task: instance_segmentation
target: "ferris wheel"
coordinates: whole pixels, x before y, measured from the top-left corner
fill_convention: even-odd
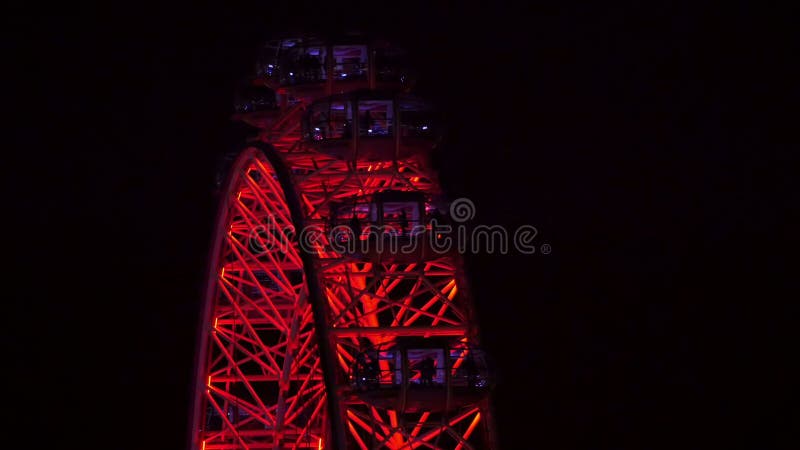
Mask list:
[[[262,131],[258,138],[243,144],[221,184],[218,217],[211,248],[196,371],[196,388],[191,420],[191,449],[318,449],[496,449],[491,407],[492,375],[490,359],[480,346],[480,332],[459,253],[437,243],[437,226],[447,224],[447,206],[429,160],[441,137],[441,122],[430,104],[408,93],[405,71],[388,63],[401,52],[359,35],[339,42],[308,38],[287,39],[270,44],[267,60],[259,63],[262,70],[254,81],[274,90],[278,98],[273,108],[245,110],[237,118],[255,123]]]

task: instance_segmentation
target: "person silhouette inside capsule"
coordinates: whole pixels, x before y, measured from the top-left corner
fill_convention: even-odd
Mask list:
[[[401,236],[405,236],[407,235],[407,231],[409,224],[407,216],[405,210],[401,210],[399,217],[399,221],[400,231]]]
[[[360,240],[361,230],[361,225],[359,220],[355,212],[354,212],[350,220],[348,225],[352,234],[352,238],[354,242]]]
[[[420,384],[423,386],[433,386],[433,377],[435,373],[435,363],[433,359],[429,356],[428,356],[420,362]]]

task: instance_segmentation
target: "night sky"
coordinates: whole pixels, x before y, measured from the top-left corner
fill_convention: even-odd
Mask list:
[[[449,133],[438,162],[442,183],[452,198],[469,197],[477,207],[476,223],[538,227],[537,242],[552,245],[551,255],[477,255],[467,261],[486,346],[496,357],[500,382],[495,395],[500,442],[511,449],[797,448],[799,416],[795,390],[797,350],[789,345],[799,318],[789,247],[781,239],[796,235],[786,219],[798,207],[795,140],[778,138],[777,130],[797,121],[797,95],[785,85],[797,75],[789,60],[797,55],[790,33],[790,13],[740,7],[625,5],[612,7],[522,6],[466,7],[383,5],[359,12],[330,1],[325,8],[215,10],[201,6],[94,10],[75,6],[36,14],[9,11],[5,49],[13,58],[9,98],[21,100],[12,110],[27,126],[14,126],[5,164],[5,191],[19,212],[8,213],[14,270],[4,319],[16,333],[6,341],[10,390],[21,398],[6,406],[12,425],[30,445],[44,439],[108,449],[182,449],[186,442],[195,334],[215,211],[214,177],[221,154],[236,149],[242,135],[229,120],[236,85],[251,69],[257,47],[276,32],[298,29],[327,31],[345,28],[378,31],[410,48],[422,70],[421,91],[439,103],[448,117]]]

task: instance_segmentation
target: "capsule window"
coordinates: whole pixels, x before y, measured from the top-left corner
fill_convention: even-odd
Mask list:
[[[359,136],[391,136],[392,132],[394,116],[392,104],[392,100],[363,100],[358,103],[359,127]]]
[[[417,225],[421,225],[421,220],[419,208],[419,203],[415,202],[387,202],[383,204],[383,224],[389,228],[394,229],[403,234],[413,229]]]
[[[407,71],[406,69],[409,65],[407,51],[395,48],[381,48],[375,50],[375,59],[376,77],[377,81],[394,82],[403,82]]]
[[[398,107],[400,118],[400,135],[403,137],[433,137],[438,127],[436,114],[430,106],[420,101],[408,99],[404,99],[399,102]]]
[[[339,45],[333,47],[334,65],[334,76],[335,80],[362,79],[367,77],[367,45]]]

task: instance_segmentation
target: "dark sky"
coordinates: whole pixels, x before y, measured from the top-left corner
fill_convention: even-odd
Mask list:
[[[790,62],[797,50],[789,31],[791,13],[731,7],[620,4],[614,7],[526,6],[460,7],[404,5],[357,11],[332,2],[324,8],[217,10],[199,6],[104,10],[75,7],[37,13],[9,12],[6,47],[13,59],[9,98],[20,100],[13,114],[28,126],[12,128],[5,191],[19,211],[9,215],[16,273],[5,318],[18,333],[8,340],[11,383],[21,398],[8,408],[33,442],[45,437],[109,449],[176,449],[185,443],[196,322],[215,206],[213,182],[219,156],[236,148],[237,134],[229,121],[235,85],[252,66],[254,51],[272,33],[290,29],[333,30],[346,27],[386,33],[408,44],[423,67],[422,89],[445,107],[451,131],[440,159],[442,181],[452,197],[469,197],[478,206],[477,222],[509,226],[535,225],[552,255],[480,255],[468,259],[486,345],[496,356],[501,382],[496,394],[500,437],[505,449],[769,448],[797,440],[798,404],[793,388],[797,351],[788,345],[798,317],[788,248],[781,238],[795,234],[786,219],[798,204],[796,180],[790,169],[797,148],[776,133],[797,118],[782,111],[798,101],[787,85],[796,73]]]

